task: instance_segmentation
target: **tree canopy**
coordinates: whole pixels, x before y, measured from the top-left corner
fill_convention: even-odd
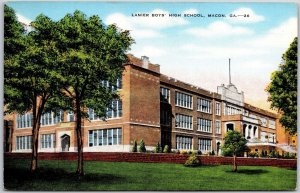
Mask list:
[[[271,82],[266,89],[269,93],[269,97],[268,99],[271,103],[271,107],[279,110],[282,115],[280,119],[280,123],[292,134],[297,133],[297,36],[290,45],[290,46],[282,56],[282,62],[279,66],[279,69],[273,72],[271,76]]]

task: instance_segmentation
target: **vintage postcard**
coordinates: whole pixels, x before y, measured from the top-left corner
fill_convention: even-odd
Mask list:
[[[297,185],[297,79],[298,7],[297,3],[237,2],[224,3],[190,2],[145,2],[73,1],[6,1],[4,5],[4,152],[4,190],[24,191],[217,191],[271,191],[295,190]]]

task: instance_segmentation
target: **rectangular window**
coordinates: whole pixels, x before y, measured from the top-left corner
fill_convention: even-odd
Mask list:
[[[216,120],[215,125],[215,130],[216,134],[221,134],[221,122],[222,121]]]
[[[270,119],[269,122],[269,128],[274,129],[275,129],[275,121]]]
[[[178,136],[176,136],[176,149],[180,150],[184,149],[187,150],[191,150],[192,148],[192,137]]]
[[[176,114],[176,126],[177,128],[192,129],[192,116],[184,115],[180,114]]]
[[[17,136],[16,139],[16,150],[29,150],[33,148],[31,148],[32,146],[32,136]]]
[[[169,110],[163,109],[161,107],[160,114],[160,123],[164,125],[170,125],[171,121],[171,112],[167,111]]]
[[[160,93],[162,97],[161,100],[161,101],[168,102],[169,104],[170,100],[170,90],[166,88],[161,87],[160,89]]]
[[[197,110],[203,112],[207,113],[211,113],[211,101],[207,99],[199,98],[197,98]]]
[[[55,148],[56,143],[54,142],[56,141],[55,138],[55,134],[53,133],[51,134],[41,134],[40,137],[40,141],[41,147],[42,149],[51,148]]]
[[[212,121],[207,119],[197,118],[197,130],[199,131],[211,133],[212,131]]]
[[[212,151],[212,140],[210,139],[198,139],[198,150],[202,151],[202,153],[204,153]]]
[[[221,107],[219,102],[216,102],[215,105],[216,105],[215,108],[215,114],[220,116],[221,114]]]
[[[112,145],[118,145],[122,144],[122,129],[120,128],[115,128],[111,129],[107,129],[93,130],[89,130],[89,136],[88,134],[89,139],[88,139],[90,148],[91,147],[93,146]]]
[[[122,117],[122,101],[120,100],[115,100],[115,99],[110,103],[109,108],[106,108],[106,117],[107,119],[114,118],[118,118]],[[92,120],[102,120],[96,114],[93,109],[89,108],[88,107],[88,111],[89,119]]]
[[[71,122],[75,121],[74,114],[74,112],[72,111],[68,111],[67,117],[67,121],[70,122]]]
[[[28,128],[32,127],[32,113],[26,113],[22,115],[18,114],[17,115],[17,128]]]
[[[56,113],[52,112],[43,113],[41,119],[41,124],[42,126],[49,125],[53,125],[63,121],[63,111],[60,111],[55,114]]]
[[[178,106],[186,108],[192,109],[192,97],[193,96],[182,93],[176,91],[175,94],[175,105]]]

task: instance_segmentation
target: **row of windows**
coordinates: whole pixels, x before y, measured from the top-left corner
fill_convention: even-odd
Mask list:
[[[192,148],[192,137],[181,136],[177,136],[176,139],[176,149],[180,150],[184,149],[185,150],[191,150]],[[198,150],[200,150],[204,152],[207,152],[212,150],[212,140],[210,139],[204,139],[200,138],[202,139],[198,139]]]
[[[197,101],[197,110],[203,112],[207,113],[211,113],[211,101],[206,99],[200,98],[198,98]]]
[[[226,106],[226,115],[231,115],[242,114],[242,113],[241,109],[230,106]]]
[[[16,139],[16,149],[19,150],[27,150],[32,149],[32,136],[28,136],[30,135],[26,136],[17,136]]]
[[[210,120],[199,118],[197,120],[197,127],[198,131],[207,132],[211,133],[212,131],[212,121]]]
[[[53,133],[51,134],[44,134],[40,135],[40,138],[41,148],[55,148],[56,144],[55,134]]]
[[[115,145],[119,145],[122,144],[122,129],[120,128],[115,128],[113,129],[107,129],[95,130],[91,130],[90,129],[88,138],[89,144],[90,147],[95,146]]]
[[[46,113],[42,114],[41,119],[41,124],[42,126],[47,125],[53,125],[63,121],[63,111],[60,111],[60,112],[56,114],[53,112]],[[23,128],[32,127],[32,120],[33,116],[32,113],[25,113],[27,114],[19,115],[18,113],[17,118],[17,128]]]
[[[113,100],[110,105],[109,108],[106,109],[106,117],[109,118],[117,118],[122,117],[122,101],[120,100]],[[100,120],[100,119],[96,114],[93,109],[89,108],[88,111],[90,121],[91,120]]]
[[[192,129],[192,116],[189,116],[180,114],[176,114],[176,127],[188,129]]]
[[[122,89],[122,79],[120,78],[121,79],[117,79],[116,85],[111,85],[109,81],[105,80],[102,80],[100,84],[101,84],[102,87],[105,87],[112,91],[114,91],[118,89]]]
[[[187,108],[192,109],[192,97],[191,95],[183,94],[185,93],[175,92],[175,105],[178,106]]]

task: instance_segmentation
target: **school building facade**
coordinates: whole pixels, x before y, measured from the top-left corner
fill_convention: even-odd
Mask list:
[[[153,149],[158,142],[163,146],[168,145],[174,150],[191,150],[200,151],[205,154],[213,150],[220,155],[224,137],[229,130],[238,130],[248,141],[247,145],[251,150],[259,153],[263,150],[269,152],[273,150],[296,153],[297,140],[295,136],[290,136],[280,124],[278,115],[256,107],[244,102],[244,93],[240,91],[232,84],[217,86],[217,92],[212,92],[161,74],[159,65],[150,63],[149,58],[144,56],[140,59],[128,54],[130,63],[124,64],[123,78],[118,81],[117,87],[121,94],[120,100],[114,100],[107,112],[108,118],[104,121],[96,116],[92,109],[88,109],[89,120],[83,120],[83,136],[84,152],[129,152],[134,140],[144,140],[147,150]],[[70,112],[61,112],[58,116],[51,112],[42,115],[39,143],[39,152],[54,152],[77,151],[74,115]],[[23,115],[13,114],[5,116],[4,133],[5,151],[14,152],[30,152],[32,135],[31,122],[32,114],[29,112]]]

